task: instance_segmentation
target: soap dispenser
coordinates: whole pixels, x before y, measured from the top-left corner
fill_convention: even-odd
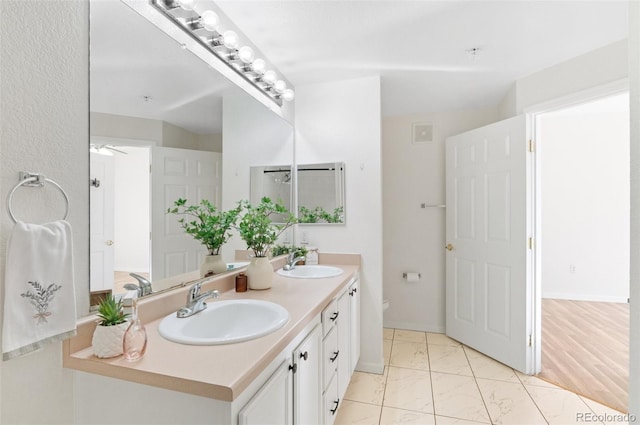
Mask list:
[[[123,351],[126,360],[131,362],[139,360],[144,354],[146,350],[147,340],[147,336],[145,327],[141,322],[138,316],[137,297],[132,299],[131,312],[131,323],[124,335],[123,340]]]

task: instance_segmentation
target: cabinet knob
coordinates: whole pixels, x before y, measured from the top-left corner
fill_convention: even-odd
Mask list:
[[[349,292],[350,297],[351,296],[355,296],[353,295],[357,292],[357,288],[355,288]]]
[[[338,397],[338,399],[334,401],[335,407],[332,409],[330,409],[331,414],[334,416],[337,410],[339,405],[340,400]]]
[[[339,312],[334,312],[330,318],[331,321],[335,321],[338,317],[339,316]]]
[[[332,353],[335,355],[332,357],[330,357],[330,360],[332,363],[335,362],[339,355],[339,350]]]
[[[289,370],[293,371],[293,373],[296,373],[297,369],[297,365],[295,362],[293,365],[289,365]]]
[[[304,353],[300,353],[300,358],[304,359],[306,361],[308,358],[308,353],[306,350]]]

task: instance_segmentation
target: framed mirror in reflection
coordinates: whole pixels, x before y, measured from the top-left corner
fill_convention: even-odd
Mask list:
[[[298,219],[300,224],[345,224],[345,198],[344,194],[345,174],[345,166],[343,162],[333,163],[305,164],[297,164],[297,179]]]
[[[250,201],[252,205],[257,205],[263,197],[267,197],[274,201],[282,204],[287,210],[292,211],[293,181],[292,167],[289,165],[277,165],[275,166],[252,166],[250,180],[251,184],[250,197]],[[283,217],[274,216],[272,219],[274,223],[284,223]]]
[[[249,199],[249,185],[243,186],[233,179],[249,173],[250,162],[246,162],[236,149],[225,148],[225,133],[232,132],[231,139],[252,122],[252,110],[258,111],[261,125],[270,120],[290,133],[281,144],[276,162],[293,162],[293,129],[284,120],[238,88],[123,2],[92,0],[90,6],[90,197],[91,265],[90,287],[92,293],[121,292],[137,288],[141,295],[147,280],[155,293],[199,278],[199,266],[207,254],[207,248],[184,232],[178,222],[179,216],[165,213],[177,199],[185,199],[192,205],[206,199],[221,210],[224,205],[235,205],[240,199]],[[241,120],[225,117],[224,99],[230,104],[255,104],[254,108],[244,107],[245,114]],[[224,163],[232,164],[234,173],[223,182]],[[224,260],[237,268],[232,251],[223,250]],[[252,142],[251,137],[243,137],[248,147]],[[229,113],[236,114],[239,108],[228,108]],[[269,158],[263,154],[263,161],[268,164]]]

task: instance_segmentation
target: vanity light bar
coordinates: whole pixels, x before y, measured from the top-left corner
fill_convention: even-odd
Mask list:
[[[232,69],[281,107],[284,100],[289,101],[293,100],[295,95],[293,90],[286,87],[286,82],[277,78],[275,71],[266,69],[266,62],[262,59],[256,58],[253,49],[248,46],[239,47],[239,40],[237,35],[234,31],[228,30],[223,32],[219,28],[219,18],[215,12],[210,10],[203,11],[200,15],[194,10],[195,0],[150,0],[151,5],[189,35],[203,47],[220,59]]]

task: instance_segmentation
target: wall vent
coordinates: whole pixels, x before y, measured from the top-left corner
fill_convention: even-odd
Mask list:
[[[412,128],[413,128],[412,135],[412,144],[420,144],[424,143],[433,142],[434,138],[433,137],[433,125],[429,123],[413,123]]]

